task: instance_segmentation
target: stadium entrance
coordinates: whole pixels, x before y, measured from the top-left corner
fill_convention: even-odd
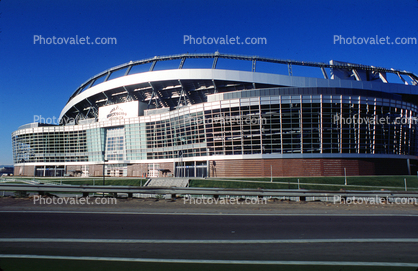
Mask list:
[[[207,162],[205,161],[196,161],[192,162],[180,162],[176,163],[175,170],[175,177],[199,177],[203,178],[207,177]]]

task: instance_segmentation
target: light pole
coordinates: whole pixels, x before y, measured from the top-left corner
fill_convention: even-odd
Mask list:
[[[103,162],[103,185],[105,185],[105,163],[109,161],[107,160],[103,160],[104,164]]]
[[[179,152],[179,158],[180,162],[179,175],[181,175],[177,177],[184,177],[184,172],[183,157],[183,152],[182,148]]]
[[[347,184],[347,179],[346,172],[346,168],[344,168],[344,175],[345,179],[344,177],[345,183],[346,186]]]

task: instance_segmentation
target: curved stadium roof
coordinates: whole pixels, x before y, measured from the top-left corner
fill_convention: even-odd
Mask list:
[[[61,113],[60,119],[72,119],[77,120],[89,118],[97,118],[98,108],[105,105],[114,104],[137,100],[154,107],[168,107],[173,108],[179,106],[207,102],[207,95],[240,90],[285,87],[305,87],[352,88],[410,95],[417,95],[415,86],[418,85],[418,77],[412,72],[332,61],[328,64],[324,63],[296,61],[267,58],[255,56],[244,56],[216,53],[211,54],[186,54],[157,57],[122,64],[100,73],[84,82],[71,96]],[[229,59],[251,61],[253,68],[249,71],[216,69],[218,59]],[[288,75],[256,72],[256,62],[266,62],[280,65],[287,65]],[[319,78],[292,76],[292,65],[318,68],[322,70],[323,78]],[[212,66],[204,69],[183,69],[184,64],[187,59],[212,59]],[[154,69],[157,63],[172,60],[179,60],[178,69],[161,70],[157,71]],[[390,84],[386,78],[386,73],[392,73],[397,75],[403,84]],[[131,71],[138,66],[146,64],[151,65],[148,71],[136,73]],[[410,84],[404,79],[408,77],[412,80]],[[330,77],[325,69],[330,69]],[[121,75],[115,78],[109,79],[115,75]]]

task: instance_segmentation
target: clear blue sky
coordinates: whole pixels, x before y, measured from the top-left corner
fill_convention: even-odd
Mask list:
[[[418,73],[417,56],[418,45],[340,45],[332,43],[334,35],[365,37],[390,37],[392,42],[397,37],[418,37],[418,4],[417,0],[391,1],[366,1],[362,0],[342,1],[224,1],[109,1],[66,1],[44,0],[35,1],[3,0],[0,5],[0,164],[12,164],[11,133],[21,125],[32,122],[35,114],[47,118],[58,117],[69,97],[78,86],[94,75],[109,68],[127,62],[162,55],[188,53],[211,53],[215,52],[251,55],[306,61],[327,62],[332,59],[370,65],[407,70]],[[267,45],[197,45],[183,44],[183,35],[214,37],[239,36],[241,40],[247,37],[266,37]],[[117,45],[46,45],[34,44],[34,35],[62,37],[116,37]]]

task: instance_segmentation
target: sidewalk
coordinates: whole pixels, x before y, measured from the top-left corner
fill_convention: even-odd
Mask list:
[[[35,203],[33,198],[22,198],[0,197],[0,212],[26,211],[55,212],[103,212],[126,213],[186,214],[233,214],[242,215],[249,214],[253,215],[257,214],[262,215],[361,215],[389,215],[393,216],[404,215],[418,215],[418,205],[368,204],[357,205],[339,204],[320,202],[301,202],[279,201],[271,201],[256,203],[245,204],[244,202],[232,204],[223,204],[217,203],[205,204],[186,201],[181,197],[175,200],[137,199],[117,199],[117,204],[97,205],[78,205],[62,204],[58,205],[46,204],[42,205]]]

